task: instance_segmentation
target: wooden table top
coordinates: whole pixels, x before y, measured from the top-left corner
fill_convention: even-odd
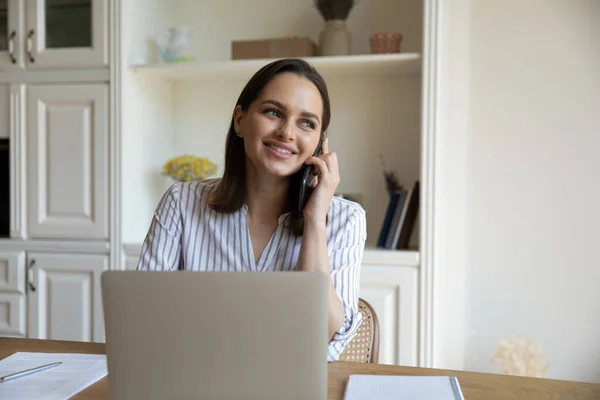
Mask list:
[[[336,362],[328,364],[328,400],[343,400],[345,386],[349,376],[353,374],[394,375],[434,375],[457,376],[463,393],[466,400],[510,400],[514,399],[543,400],[553,399],[600,400],[600,384],[596,384],[536,378],[522,377],[461,371],[456,371],[377,364],[365,364],[346,362]],[[72,353],[105,354],[105,344],[78,342],[26,339],[0,338],[0,359],[3,359],[18,351],[29,352],[51,352]],[[108,399],[108,381],[106,377],[76,395],[73,399],[84,400],[91,400]]]

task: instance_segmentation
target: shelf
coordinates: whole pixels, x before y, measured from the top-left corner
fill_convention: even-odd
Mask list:
[[[420,252],[416,250],[392,250],[377,248],[367,247],[364,252],[363,261],[363,265],[372,266],[397,266],[418,267],[420,263]]]
[[[392,76],[409,75],[419,75],[421,70],[421,58],[419,53],[401,53],[397,54],[337,56],[327,57],[308,57],[304,59],[315,67],[323,76],[364,75]],[[191,62],[133,65],[129,68],[136,73],[148,74],[154,77],[170,81],[199,81],[219,79],[249,79],[259,68],[276,59],[257,59],[255,60],[237,60],[209,63]]]

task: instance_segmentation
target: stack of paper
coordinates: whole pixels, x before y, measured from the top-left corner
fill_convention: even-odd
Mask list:
[[[386,376],[364,375],[351,375],[346,387],[345,400],[429,400],[433,399],[438,400],[464,400],[458,381],[456,377],[442,376]]]
[[[44,353],[18,352],[0,361],[0,377],[16,372],[55,362],[63,362],[59,366],[6,382],[0,383],[0,399],[23,400],[28,399],[44,400],[67,399],[71,397],[97,381],[107,375],[106,355],[82,354]]]

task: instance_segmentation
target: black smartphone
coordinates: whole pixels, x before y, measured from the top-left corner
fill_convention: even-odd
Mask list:
[[[309,198],[312,193],[313,189],[310,185],[315,176],[313,172],[313,165],[306,165],[301,168],[300,174],[300,185],[298,195],[297,211],[302,212]],[[321,155],[322,149],[321,149],[324,136],[325,135],[321,135],[316,149],[312,156],[317,156]]]

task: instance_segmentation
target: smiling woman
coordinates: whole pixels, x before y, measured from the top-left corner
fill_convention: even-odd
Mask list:
[[[250,182],[255,181],[258,173],[267,172],[274,180],[278,177],[287,177],[298,171],[304,162],[310,158],[316,148],[321,132],[320,120],[318,116],[322,114],[323,102],[319,93],[311,81],[291,73],[282,73],[272,79],[259,96],[246,110],[237,104],[234,114],[234,128],[237,136],[242,139],[246,155],[245,168]]]
[[[226,141],[225,168],[222,178],[191,182],[180,182],[171,186],[158,205],[143,245],[137,270],[252,271],[321,271],[329,277],[329,361],[336,361],[361,324],[361,315],[358,311],[359,272],[366,240],[365,210],[356,203],[333,196],[340,181],[337,155],[330,151],[325,133],[331,116],[327,86],[317,71],[304,61],[297,59],[282,59],[266,65],[253,76],[242,91],[234,108]],[[301,212],[296,206],[300,172],[305,165],[311,166],[316,176],[312,183],[313,191]],[[320,154],[314,155],[319,142],[323,144]]]
[[[246,188],[253,185],[246,185],[246,179],[253,180],[256,169],[263,163],[268,163],[271,168],[282,168],[280,172],[270,171],[277,176],[291,176],[285,207],[291,211],[299,182],[298,172],[304,162],[308,161],[316,148],[320,135],[324,134],[329,125],[331,114],[329,96],[326,83],[316,70],[303,61],[296,59],[285,59],[268,64],[260,69],[250,80],[238,98],[226,140],[225,169],[221,183],[209,201],[210,206],[219,211],[226,212],[239,209],[246,200]],[[260,157],[268,152],[265,147],[273,147],[290,152],[290,161],[283,163],[269,157]],[[303,214],[292,211],[291,220],[296,232],[300,234],[303,228]],[[272,148],[271,154],[275,156],[283,153]]]

